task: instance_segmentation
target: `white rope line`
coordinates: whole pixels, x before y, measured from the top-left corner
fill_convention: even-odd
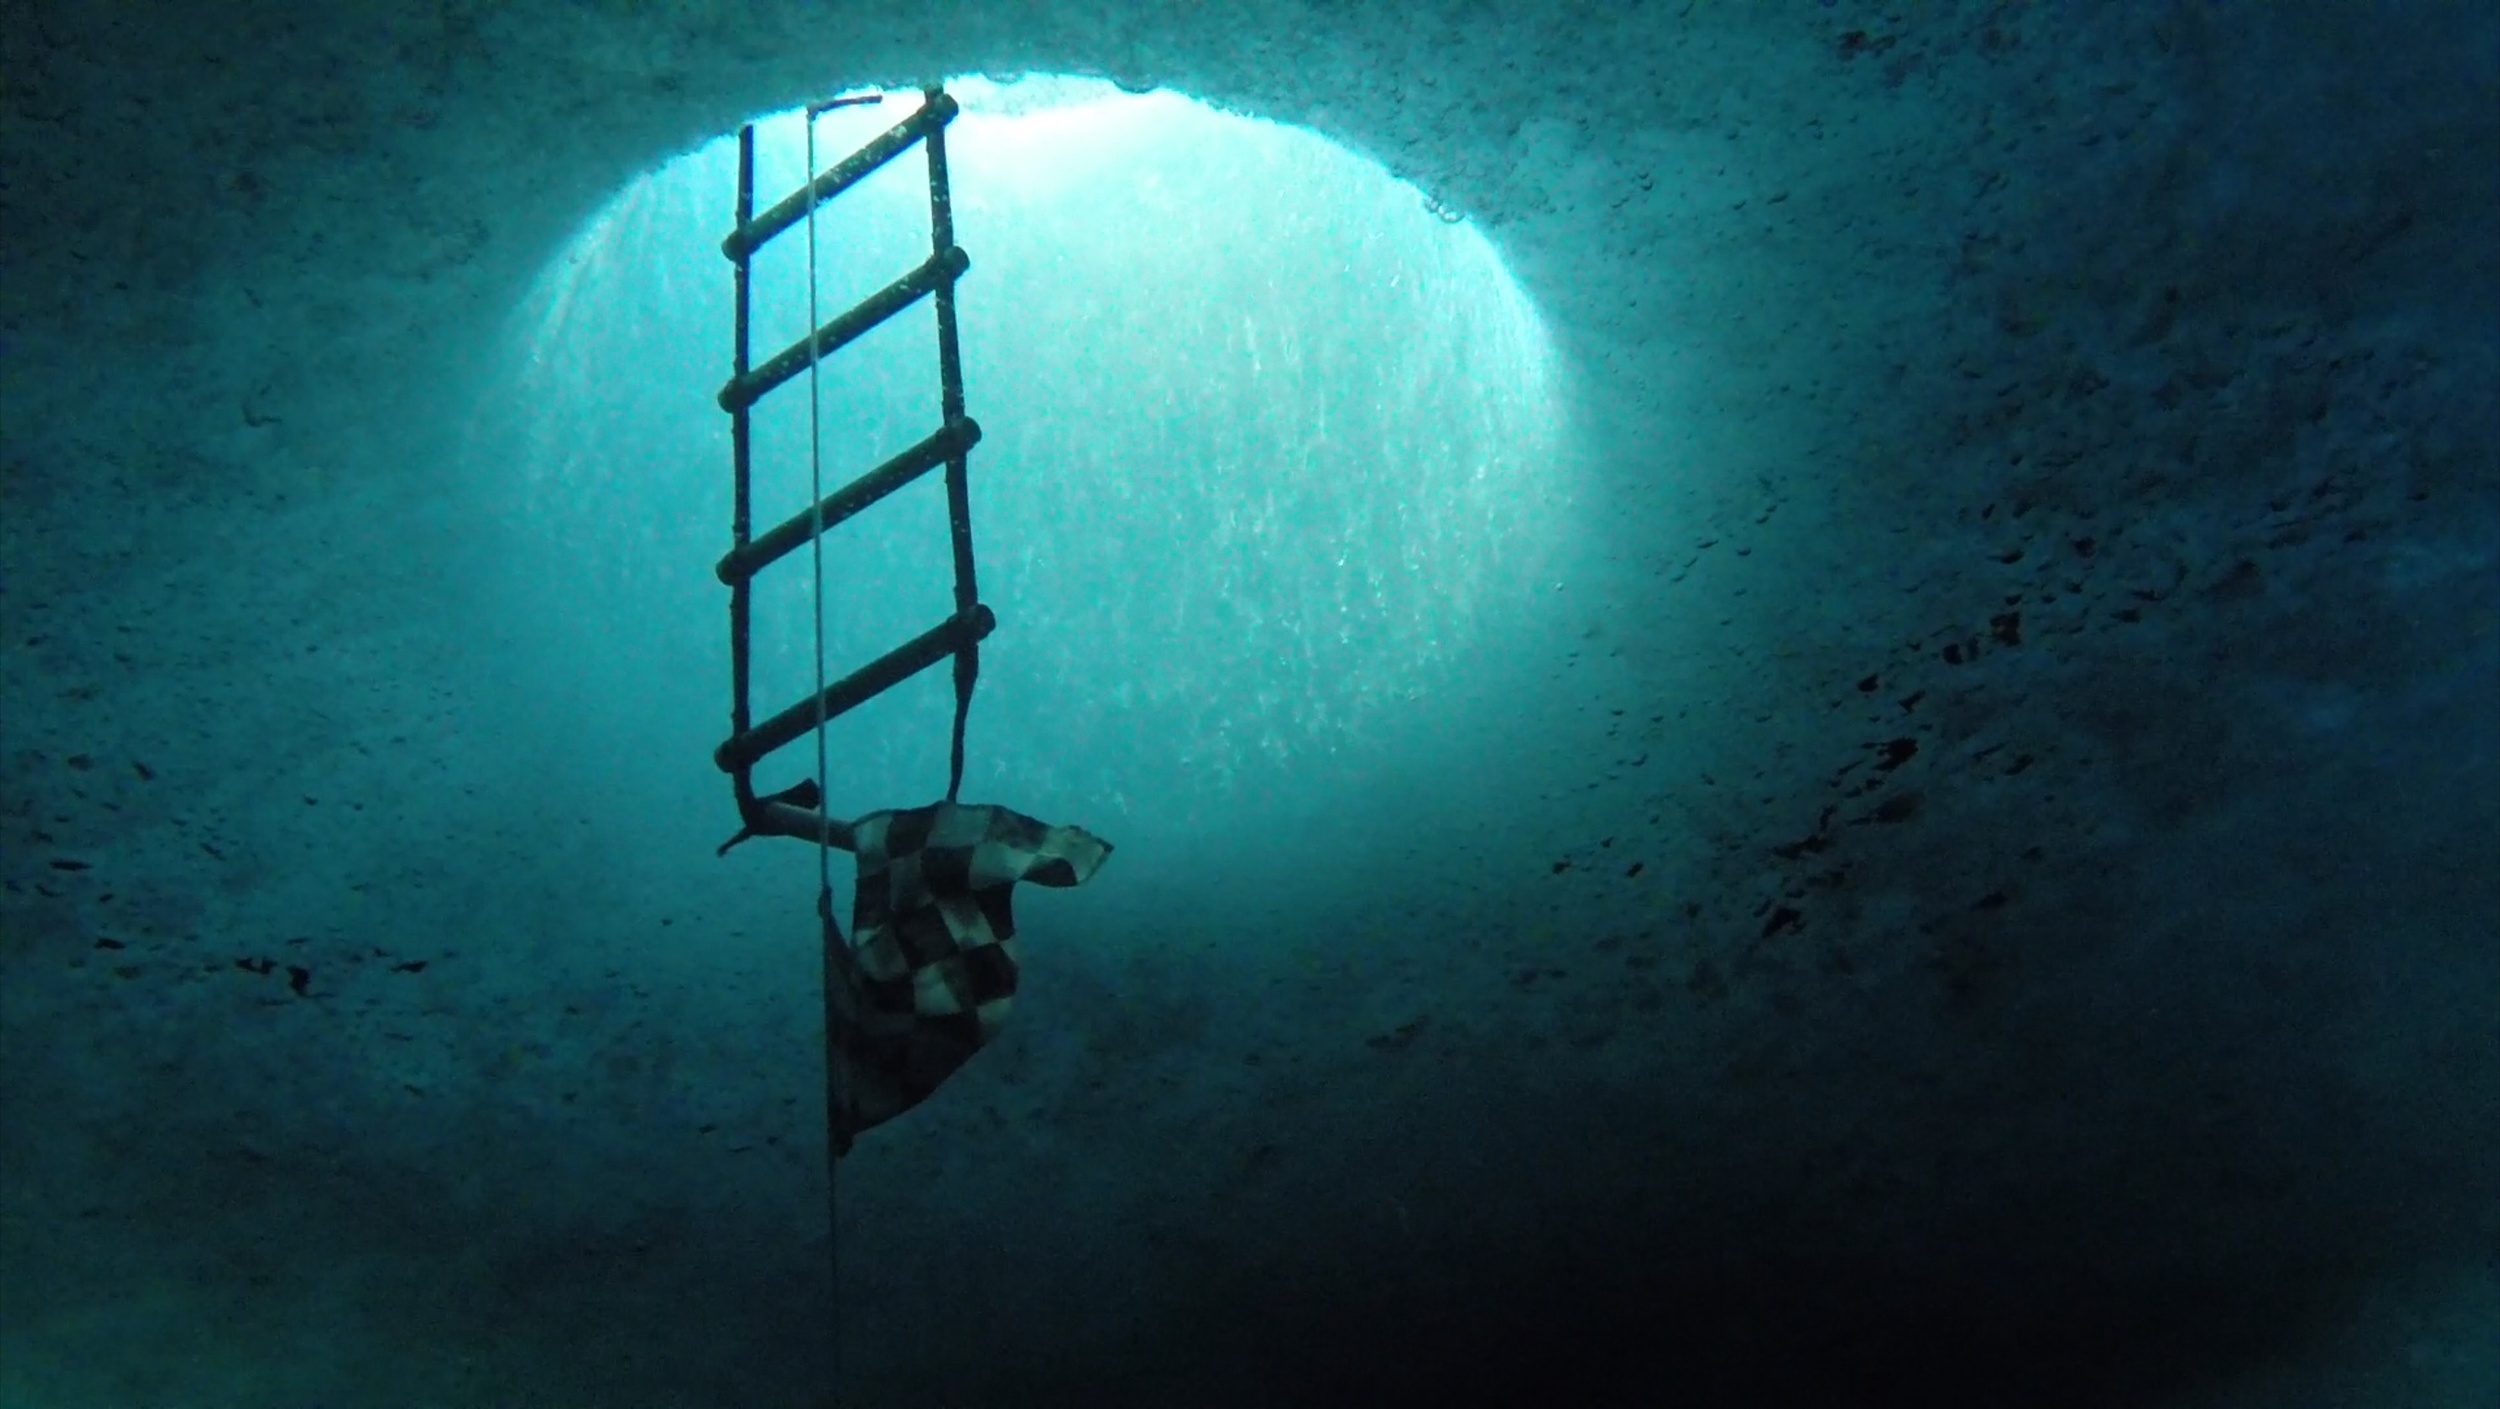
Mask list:
[[[806,215],[809,351],[809,405],[812,596],[812,652],[814,657],[816,774],[820,816],[831,817],[825,709],[823,514],[820,389],[821,331],[818,308],[817,202],[811,200]],[[838,1233],[838,1132],[828,1128],[828,1250],[831,1285],[831,1374],[833,1403],[839,1406],[842,1358],[840,1265]],[[817,172],[815,123],[819,114],[811,108],[805,115],[805,181],[813,183]],[[830,849],[820,838],[817,850],[821,908],[830,905]],[[826,1034],[829,1063],[841,1060],[838,1034],[832,1029],[830,1012]],[[828,909],[820,915],[820,929],[830,925]]]
[[[816,707],[815,740],[820,813],[829,817],[828,763],[826,725],[824,641],[823,498],[821,483],[820,332],[817,291],[818,271],[817,206],[811,202],[807,215],[806,242],[808,270],[807,318],[810,331],[809,394],[811,549],[813,587],[812,640]],[[814,113],[806,118],[806,156],[808,179],[812,180],[816,169]],[[829,847],[818,845],[820,887],[830,890]]]

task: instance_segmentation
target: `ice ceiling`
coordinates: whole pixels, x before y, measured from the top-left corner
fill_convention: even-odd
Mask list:
[[[982,592],[1001,622],[984,652],[966,795],[1183,823],[1279,793],[1390,732],[1429,727],[1439,688],[1522,625],[1539,577],[1572,532],[1558,365],[1539,317],[1482,234],[1373,162],[1301,129],[1230,115],[1169,92],[1134,94],[1088,79],[951,82],[963,110],[948,132],[958,240],[973,259],[958,296],[969,409],[986,433],[971,461]],[[728,420],[712,401],[730,366],[730,276],[717,244],[731,221],[735,136],[682,155],[615,197],[543,272],[516,325],[512,392],[487,420],[523,572],[568,655],[630,747],[708,752],[725,718],[725,592],[709,573],[728,537]],[[951,610],[942,486],[933,475],[826,538],[828,673],[838,676],[935,623]],[[939,425],[933,316],[926,302],[827,360],[818,383],[823,484],[841,485]],[[927,257],[926,163],[917,147],[823,209],[816,237],[819,317],[830,317]],[[946,672],[932,671],[833,726],[835,812],[923,801],[943,786]],[[809,563],[803,552],[758,580],[758,715],[811,689]],[[758,526],[805,507],[808,491],[808,382],[766,397],[755,413]],[[756,360],[805,335],[808,250],[803,226],[766,248],[755,265]],[[758,124],[758,209],[802,183],[806,121],[792,112]],[[817,163],[828,166],[916,108],[916,92],[818,119]],[[759,770],[759,784],[810,766],[797,747]],[[673,713],[701,719],[697,738],[649,737]]]

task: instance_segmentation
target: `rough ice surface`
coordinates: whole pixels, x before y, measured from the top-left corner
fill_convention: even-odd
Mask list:
[[[2360,1409],[2500,1403],[2500,454],[2500,13],[2484,2],[1819,5],[787,0],[384,0],[47,3],[0,10],[0,1405],[1596,1405]],[[781,840],[711,855],[735,822],[709,751],[724,732],[721,136],[828,94],[958,76],[964,320],[984,592],[1001,616],[973,720],[969,794],[1102,829],[1121,849],[1086,888],[1021,898],[1027,985],[1001,1042],[842,1164],[838,1221],[826,1204],[811,851]],[[919,627],[944,601],[934,486],[922,484],[827,545],[837,669]],[[932,424],[926,309],[827,367],[825,464],[837,479]],[[943,785],[944,686],[932,678],[844,722],[833,758],[842,807],[927,798]],[[819,230],[833,303],[917,258],[909,158]],[[771,577],[770,697],[805,688],[803,563]],[[763,408],[772,501],[796,502],[801,394]],[[796,333],[789,243],[767,253],[767,343]],[[838,147],[912,101],[826,123]]]

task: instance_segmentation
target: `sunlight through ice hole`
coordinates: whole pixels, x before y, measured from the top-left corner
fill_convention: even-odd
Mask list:
[[[1391,751],[1407,762],[1447,719],[1461,675],[1494,669],[1534,619],[1526,605],[1566,544],[1559,369],[1542,321],[1486,239],[1378,165],[1306,130],[1225,113],[1167,91],[1133,95],[1096,80],[952,81],[962,112],[948,130],[957,239],[972,257],[958,300],[969,411],[986,433],[971,459],[981,592],[1001,623],[983,651],[965,795],[1047,815],[1211,825],[1267,802],[1293,805]],[[726,711],[725,593],[709,572],[728,540],[728,420],[712,399],[730,370],[730,271],[717,246],[732,220],[734,135],[673,160],[613,199],[543,273],[522,312],[515,406],[525,407],[517,518],[555,561],[546,589],[580,619],[581,651],[638,651],[648,697],[718,695],[686,750],[706,758]],[[952,610],[941,476],[932,475],[827,536],[827,674],[838,677],[928,627]],[[939,425],[933,316],[926,301],[825,362],[820,389],[826,488],[842,484]],[[951,686],[938,668],[833,725],[835,813],[925,801],[942,789]],[[830,318],[928,255],[926,160],[917,147],[819,212],[819,317]],[[808,572],[803,552],[759,578],[755,614],[758,718],[810,689]],[[807,500],[807,380],[760,401],[753,422],[758,531]],[[806,335],[804,228],[778,239],[755,258],[755,360]],[[758,124],[758,210],[804,181],[803,119],[793,112]],[[919,106],[905,91],[818,120],[817,165],[829,166]],[[794,748],[759,769],[759,786],[805,769]]]

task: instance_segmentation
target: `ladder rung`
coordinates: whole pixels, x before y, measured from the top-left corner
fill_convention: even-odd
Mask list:
[[[972,647],[995,630],[995,617],[988,607],[976,604],[969,613],[952,616],[920,636],[828,687],[817,697],[799,702],[746,732],[731,737],[715,750],[715,763],[726,773],[749,767],[773,751],[805,735],[822,719],[830,721],[960,650]]]
[[[747,409],[768,392],[805,369],[813,358],[826,357],[900,312],[942,284],[961,276],[969,267],[969,256],[958,246],[950,246],[898,280],[820,327],[812,338],[802,337],[761,366],[727,382],[716,398],[723,411],[734,413]]]
[[[807,543],[821,529],[828,530],[940,465],[964,454],[982,439],[979,424],[967,417],[958,419],[821,500],[816,509],[797,514],[761,536],[725,555],[716,566],[716,577],[731,586],[751,578],[768,565]]]
[[[804,218],[811,206],[827,201],[869,175],[936,128],[952,120],[959,108],[951,95],[939,94],[910,116],[766,211],[734,230],[721,244],[723,255],[734,261],[744,260],[770,240]]]
[[[748,824],[756,836],[782,836],[816,841],[823,845],[846,851],[855,850],[855,832],[849,823],[829,817],[820,812],[777,802],[759,802],[755,815]]]

